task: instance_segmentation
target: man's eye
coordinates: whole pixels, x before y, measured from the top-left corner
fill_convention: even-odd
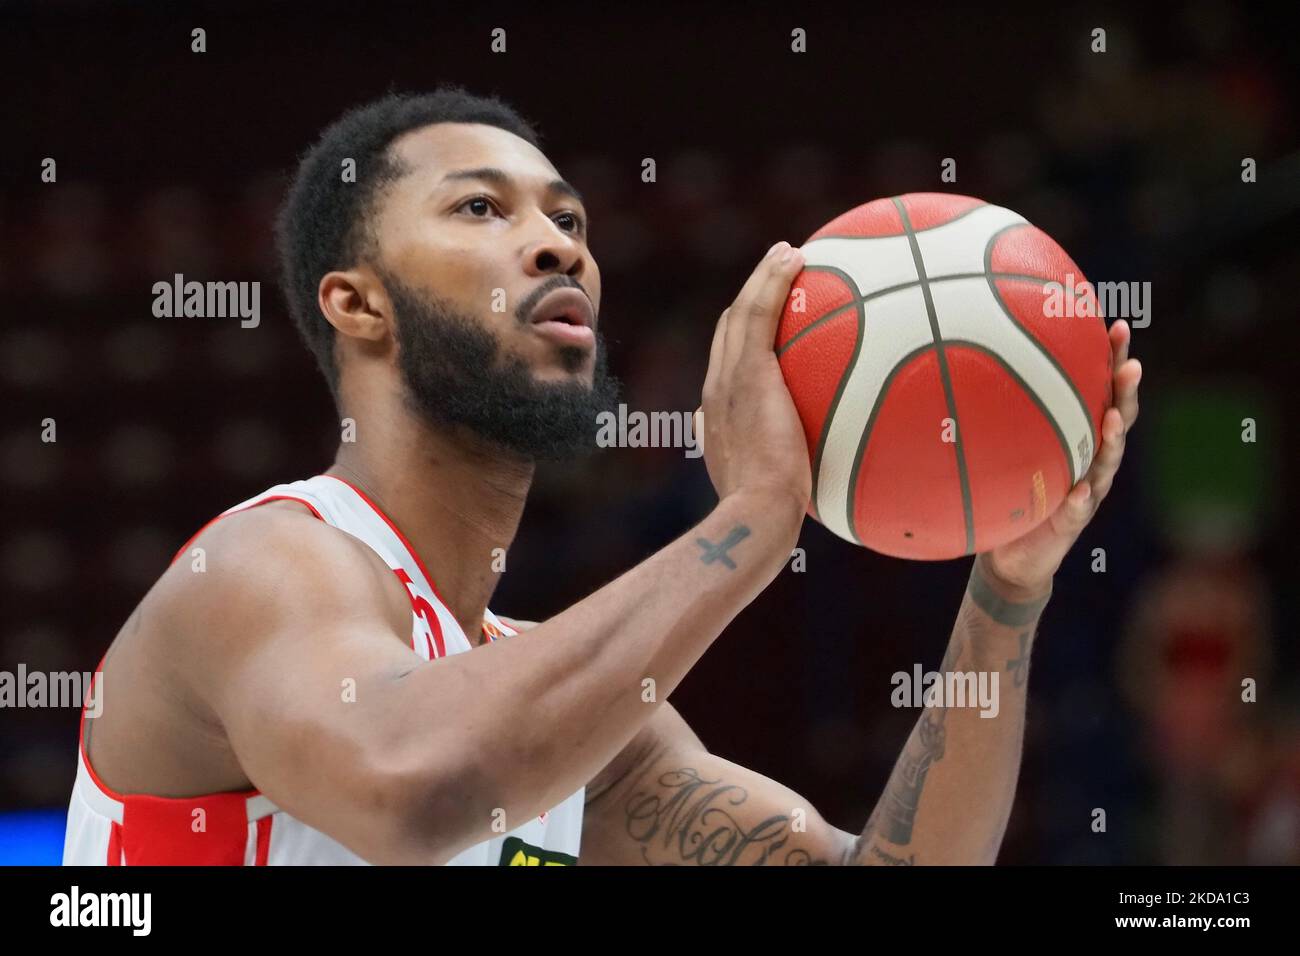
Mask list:
[[[459,208],[470,211],[471,215],[480,218],[486,217],[494,211],[494,206],[488,198],[480,196],[478,197],[473,197],[465,201]]]
[[[566,231],[577,233],[581,232],[585,224],[583,218],[576,214],[567,212],[559,214],[555,217],[555,221],[560,228]]]

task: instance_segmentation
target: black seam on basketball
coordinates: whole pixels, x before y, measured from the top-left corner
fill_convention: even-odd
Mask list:
[[[856,297],[818,318],[795,334],[783,345],[777,349],[778,358],[796,342],[821,325],[837,317],[855,306],[880,297],[913,288],[920,284],[919,279],[892,286]],[[958,273],[949,275],[929,278],[930,284],[965,279],[986,279],[989,274],[984,272]],[[1041,284],[1057,281],[1049,278],[1015,273],[995,273],[992,278],[1035,282]],[[803,271],[820,271],[843,276],[844,272],[837,267],[820,265],[807,265]]]
[[[912,230],[909,216],[898,197],[892,199],[903,222],[919,280],[934,341],[940,376],[949,413],[956,429],[954,442],[962,500],[966,537],[965,554],[971,554],[974,549],[974,535],[973,514],[969,478],[964,452],[961,427],[957,411],[954,391],[943,345],[943,340],[916,233]]]
[[[971,348],[993,359],[1012,379],[1030,399],[1040,411],[1051,427],[1057,438],[1067,465],[1067,470],[1073,473],[1073,457],[1068,441],[1060,426],[1042,399],[1022,377],[997,353],[982,344],[970,340],[960,339],[948,339],[946,345]]]
[[[855,294],[844,304],[819,317],[795,334],[776,350],[778,359],[789,349],[791,345],[813,329],[861,305],[874,296],[870,295],[862,295],[852,277],[838,267],[825,265],[807,266],[803,271],[811,271],[824,272],[841,278]]]
[[[853,529],[855,537],[858,537],[855,521],[856,488],[868,441],[879,413],[893,381],[902,369],[911,363],[914,359],[935,347],[934,342],[918,347],[906,355],[893,366],[883,380],[878,391],[853,460],[848,486],[847,516],[849,527]]]
[[[1051,352],[1016,318],[1001,295],[996,283],[996,277],[990,272],[993,249],[999,237],[1010,229],[1033,225],[1025,222],[1010,224],[996,231],[987,241],[984,257],[985,272],[990,290],[999,307],[1012,325],[1033,344],[1056,370],[1076,399],[1088,425],[1094,458],[1101,438],[1094,430],[1092,416],[1083,397],[1073,381]],[[1075,466],[1075,460],[1072,450],[1068,455],[1072,486],[1081,476]]]
[[[935,226],[913,231],[917,233],[925,233],[948,225],[984,208],[1002,208],[1000,207],[991,207],[989,203],[977,199],[977,205]],[[829,238],[858,239],[886,238],[891,237],[896,238],[905,235],[907,231],[896,234],[889,234],[884,236],[846,235],[831,234],[827,235],[815,235],[808,241],[812,241]],[[959,194],[936,194],[952,198],[969,198],[973,199],[976,197],[964,197]],[[902,197],[888,197],[896,206]]]
[[[818,500],[820,467],[825,445],[834,415],[846,389],[849,378],[856,364],[865,336],[865,306],[859,302],[854,307],[857,311],[858,327],[853,352],[841,376],[826,414],[811,465],[812,473],[812,485],[810,498],[818,514],[823,514],[824,510]],[[861,292],[850,275],[833,267],[822,267],[824,271],[835,273],[848,284],[856,300],[862,300]],[[850,532],[858,544],[862,543],[850,524]]]

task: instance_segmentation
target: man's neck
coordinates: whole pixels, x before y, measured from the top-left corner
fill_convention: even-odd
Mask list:
[[[534,464],[511,458],[477,440],[431,426],[404,409],[394,415],[356,416],[357,441],[341,443],[333,466],[326,473],[347,480],[364,492],[404,534],[432,577],[434,586],[473,646],[482,643],[484,613],[504,566],[504,556],[516,533],[534,471]]]

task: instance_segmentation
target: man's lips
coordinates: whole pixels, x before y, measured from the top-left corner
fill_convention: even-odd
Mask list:
[[[589,298],[579,290],[571,287],[555,289],[543,297],[534,308],[529,321],[534,324],[545,321],[561,321],[567,324],[594,327],[594,314]]]
[[[572,287],[556,289],[542,298],[532,312],[528,323],[535,331],[561,344],[594,347],[594,312],[590,300],[580,291]]]

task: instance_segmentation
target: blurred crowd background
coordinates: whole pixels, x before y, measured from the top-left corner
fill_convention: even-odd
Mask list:
[[[601,322],[630,409],[690,411],[697,407],[713,325],[763,251],[779,238],[798,243],[833,215],[873,198],[918,190],[959,191],[1016,209],[1056,238],[1093,281],[1152,282],[1151,326],[1134,331],[1133,353],[1144,361],[1143,412],[1112,495],[1061,571],[1035,650],[1023,770],[1003,863],[1300,863],[1300,682],[1296,643],[1296,454],[1300,175],[1294,23],[1211,0],[1130,10],[1118,5],[885,7],[772,16],[659,5],[599,10],[343,3],[53,3],[0,4],[7,106],[0,209],[0,492],[0,669],[89,670],[178,546],[212,515],[270,485],[323,471],[338,435],[332,405],[276,291],[270,223],[295,157],[341,110],[391,89],[423,91],[448,80],[504,97],[540,126],[548,155],[586,197],[605,288]],[[853,547],[807,521],[804,572],[787,571],[732,624],[672,698],[710,749],[791,785],[842,828],[862,827],[918,714],[889,706],[891,672],[939,665],[970,562],[904,563]],[[539,621],[581,598],[688,529],[715,501],[702,461],[669,449],[608,449],[575,466],[542,467],[493,609]],[[75,711],[0,710],[0,860],[57,860],[76,757]],[[152,284],[180,272],[189,280],[262,280],[262,321],[152,317]],[[507,29],[507,53],[489,52],[491,28]],[[792,28],[807,29],[808,53],[790,52]],[[43,158],[57,159],[57,184],[39,181]],[[192,28],[207,29],[207,53],[190,52]],[[957,159],[957,183],[940,183],[940,162]],[[1107,52],[1090,52],[1093,27],[1107,30]],[[1243,158],[1258,161],[1258,183],[1242,183]],[[641,182],[643,158],[656,158],[657,183]],[[40,441],[44,418],[57,421],[57,443]],[[1241,702],[1245,677],[1257,681],[1257,702]],[[1091,571],[1094,547],[1106,549],[1106,572]],[[1257,441],[1242,442],[1242,419],[1256,420]],[[1106,810],[1106,833],[1092,830],[1095,808]]]

